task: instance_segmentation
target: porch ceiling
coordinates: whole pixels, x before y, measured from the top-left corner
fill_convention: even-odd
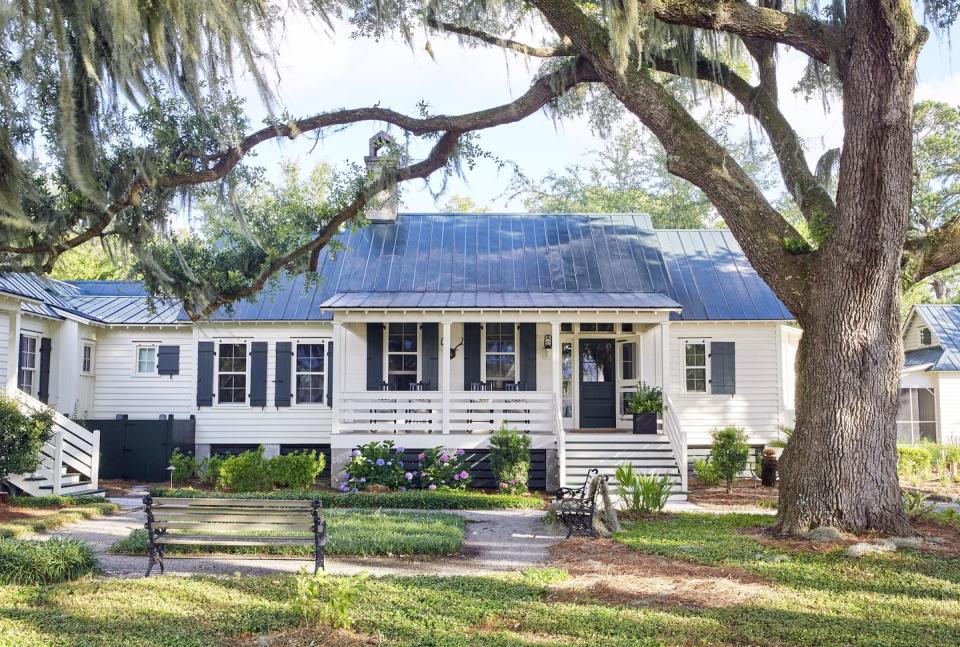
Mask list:
[[[664,294],[657,292],[341,292],[333,295],[319,306],[321,310],[403,309],[410,310],[431,310],[494,309],[522,310],[533,309],[568,310],[588,309],[595,310],[680,310],[680,304]]]

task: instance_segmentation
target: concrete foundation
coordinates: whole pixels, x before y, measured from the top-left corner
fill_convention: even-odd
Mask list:
[[[264,455],[263,453],[264,458],[270,458],[275,457],[280,455],[280,444],[264,444]]]
[[[559,451],[555,449],[545,449],[546,477],[546,490],[549,492],[555,492],[561,487],[560,478]]]
[[[211,444],[195,444],[195,449],[194,453],[195,457],[199,460],[205,459],[210,457],[211,453]]]
[[[342,477],[345,472],[345,467],[352,457],[352,448],[337,448],[331,448],[330,472],[331,478],[331,486],[336,487],[342,482]]]

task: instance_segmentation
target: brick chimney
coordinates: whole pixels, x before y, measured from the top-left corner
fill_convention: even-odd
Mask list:
[[[370,181],[374,181],[385,174],[389,177],[395,176],[398,166],[396,142],[392,136],[385,132],[381,131],[369,140],[369,155],[364,158]],[[390,187],[377,194],[366,207],[366,216],[372,222],[390,222],[396,220],[398,209],[398,197],[397,186],[394,182]]]

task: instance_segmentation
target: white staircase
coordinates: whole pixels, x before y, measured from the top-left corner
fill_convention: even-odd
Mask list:
[[[669,501],[685,501],[687,496],[684,479],[669,437],[664,434],[647,435],[624,433],[583,433],[569,432],[564,435],[564,453],[566,464],[564,485],[568,487],[579,487],[583,485],[588,471],[596,467],[602,475],[610,476],[610,485],[616,487],[615,473],[618,466],[624,463],[632,464],[635,471],[643,474],[666,475],[674,483]]]
[[[54,412],[53,436],[41,449],[41,464],[34,473],[7,476],[7,481],[21,491],[31,496],[58,495],[104,495],[98,486],[99,452],[100,448],[99,431],[87,429],[59,413]],[[21,406],[30,411],[43,410],[47,405],[17,390],[14,396]]]

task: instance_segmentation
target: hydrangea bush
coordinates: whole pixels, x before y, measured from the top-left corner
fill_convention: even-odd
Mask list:
[[[463,448],[452,452],[447,452],[441,446],[426,450],[417,456],[421,467],[418,480],[420,487],[432,490],[445,488],[454,489],[465,489],[472,478],[466,468]]]
[[[358,492],[372,485],[378,485],[393,489],[406,489],[412,485],[415,474],[405,469],[402,459],[403,448],[395,446],[394,441],[373,441],[353,450],[351,460],[347,463],[342,482],[338,489],[343,492]]]

